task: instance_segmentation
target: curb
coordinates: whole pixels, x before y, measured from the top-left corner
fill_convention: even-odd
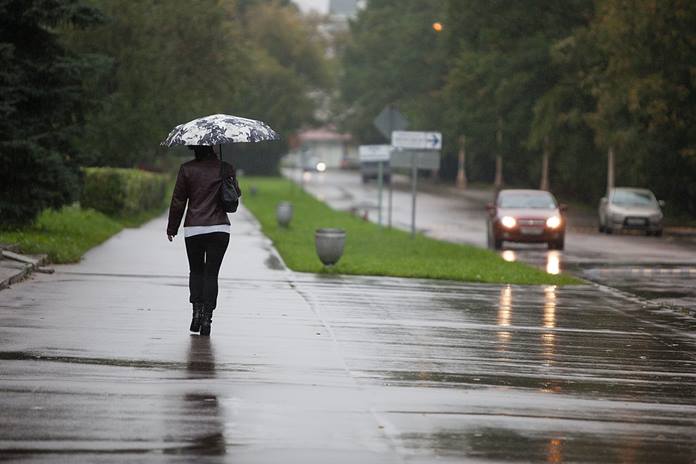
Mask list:
[[[38,270],[48,262],[47,255],[22,255],[13,251],[17,249],[16,246],[0,245],[0,291],[29,277],[34,271]],[[52,272],[52,270],[47,270],[47,272]]]

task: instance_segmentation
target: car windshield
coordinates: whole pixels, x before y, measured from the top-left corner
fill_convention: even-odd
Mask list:
[[[612,197],[612,203],[617,205],[628,206],[653,206],[655,203],[655,199],[651,192],[647,191],[616,190]]]
[[[510,193],[499,196],[498,205],[501,208],[520,208],[543,209],[554,209],[557,207],[554,198],[549,194],[540,193],[536,194],[513,194]]]

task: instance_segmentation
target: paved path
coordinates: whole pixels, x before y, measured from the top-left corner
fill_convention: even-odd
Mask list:
[[[380,278],[336,278],[294,273],[286,270],[251,216],[244,209],[234,215],[232,242],[222,268],[220,302],[210,339],[188,334],[187,269],[182,239],[166,242],[163,217],[135,230],[126,230],[89,253],[80,265],[58,266],[55,275],[39,275],[0,293],[0,459],[28,462],[132,462],[357,463],[496,462],[651,462],[692,463],[696,458],[696,348],[693,321],[645,309],[638,303],[593,287],[516,287]]]

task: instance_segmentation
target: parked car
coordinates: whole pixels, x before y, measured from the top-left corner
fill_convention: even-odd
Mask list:
[[[551,193],[541,190],[517,190],[509,189],[499,191],[495,203],[487,205],[489,214],[487,222],[487,239],[489,248],[501,249],[504,241],[531,243],[547,243],[549,249],[563,250],[566,224],[562,213],[566,211],[567,207],[559,204]]]
[[[599,231],[609,234],[617,231],[634,229],[642,231],[647,235],[661,236],[663,231],[663,213],[661,207],[665,206],[663,201],[658,201],[650,190],[637,188],[614,188],[609,191],[608,195],[600,200],[598,211],[599,219]]]
[[[371,179],[378,179],[378,162],[367,161],[369,162],[361,162],[360,166],[362,181],[363,183],[367,183]],[[390,166],[388,162],[383,162],[383,180],[386,184],[390,182],[391,173]]]

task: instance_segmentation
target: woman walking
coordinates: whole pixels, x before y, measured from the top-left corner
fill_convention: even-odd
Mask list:
[[[181,165],[178,173],[169,211],[167,234],[170,243],[177,234],[185,208],[184,235],[190,271],[189,278],[190,300],[193,307],[193,315],[190,327],[190,332],[198,332],[205,337],[210,335],[213,312],[217,304],[219,270],[229,242],[230,223],[220,198],[220,191],[223,177],[233,179],[234,186],[240,197],[241,193],[237,182],[235,170],[233,166],[218,159],[211,146],[195,145],[188,147],[195,152],[195,159]]]

